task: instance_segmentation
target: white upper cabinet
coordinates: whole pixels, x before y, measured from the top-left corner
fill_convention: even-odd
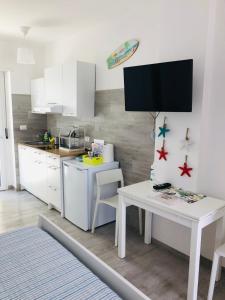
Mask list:
[[[62,65],[57,65],[57,66],[46,68],[45,68],[44,72],[45,88],[45,92],[46,104],[62,104]]]
[[[63,115],[68,116],[73,116],[81,118],[90,118],[94,117],[95,91],[95,64],[77,61],[78,62],[70,62],[62,65],[62,71],[62,93]]]
[[[39,79],[35,79],[31,80],[31,95],[32,107],[32,111],[35,112],[35,108],[41,107],[45,106],[46,103],[45,98],[44,78],[37,78]]]
[[[38,113],[63,113],[64,116],[72,116],[80,118],[94,118],[95,94],[95,64],[77,61],[78,62],[73,61],[62,65],[58,65],[53,67],[45,68],[44,73],[44,78],[36,79],[32,80],[31,83],[32,111]]]

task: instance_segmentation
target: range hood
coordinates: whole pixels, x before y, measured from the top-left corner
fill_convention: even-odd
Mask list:
[[[63,110],[63,106],[55,103],[49,103],[45,106],[40,106],[40,107],[38,106],[33,108],[32,113],[45,114],[62,114]]]

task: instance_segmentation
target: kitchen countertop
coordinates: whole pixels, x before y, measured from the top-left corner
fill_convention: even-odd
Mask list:
[[[43,149],[44,146],[43,145],[33,144],[27,144],[24,142],[25,143],[21,143],[17,144],[20,145],[28,147],[35,149],[40,149],[38,150],[43,151],[51,154],[56,155],[60,157],[74,157],[78,156],[82,154],[85,154],[85,151],[81,150],[77,150],[76,153],[62,150],[60,149]]]

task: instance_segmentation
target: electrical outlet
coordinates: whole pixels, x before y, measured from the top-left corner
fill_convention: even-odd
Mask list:
[[[90,142],[90,137],[89,136],[85,136],[84,140],[85,138],[85,142]]]
[[[19,127],[21,131],[23,131],[27,130],[27,125],[20,125],[20,127]]]

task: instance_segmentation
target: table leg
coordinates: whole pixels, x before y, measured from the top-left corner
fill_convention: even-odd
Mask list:
[[[146,210],[145,211],[145,231],[144,240],[145,244],[151,244],[152,228],[152,213]]]
[[[224,240],[224,236],[223,221],[224,221],[223,218],[220,218],[216,223],[216,227],[215,244],[215,250],[220,246],[222,245]],[[219,263],[217,270],[216,281],[219,281],[221,277],[221,261],[222,261],[220,258]]]
[[[118,255],[120,258],[124,258],[126,255],[126,205],[124,200],[122,196],[119,196],[119,208],[118,206],[119,214],[119,229],[118,248]]]
[[[187,300],[197,300],[198,289],[199,273],[200,256],[201,248],[201,242],[202,230],[200,226],[199,227],[199,223],[193,222],[191,230],[191,242],[190,253],[189,270],[188,285]]]

